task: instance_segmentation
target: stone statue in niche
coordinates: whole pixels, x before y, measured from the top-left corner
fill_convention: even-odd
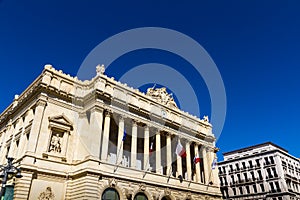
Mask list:
[[[54,135],[53,133],[50,144],[49,152],[60,153],[61,153],[61,149],[62,139],[59,134]]]
[[[54,200],[55,196],[53,192],[52,191],[51,187],[47,187],[45,191],[40,193],[40,194],[38,198],[38,200]]]

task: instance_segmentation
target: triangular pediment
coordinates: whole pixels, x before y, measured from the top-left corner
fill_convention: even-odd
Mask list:
[[[49,122],[54,123],[61,124],[67,126],[72,127],[72,123],[71,120],[70,120],[63,114],[60,115],[51,117],[49,117]]]

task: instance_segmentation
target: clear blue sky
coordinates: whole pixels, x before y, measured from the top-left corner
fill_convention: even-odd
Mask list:
[[[300,157],[299,136],[300,93],[299,95],[300,77],[300,5],[299,1],[264,1],[260,0],[232,1],[191,1],[187,3],[180,1],[104,1],[91,0],[87,1],[32,1],[0,0],[0,64],[1,68],[0,91],[0,111],[4,110],[12,101],[15,94],[19,94],[42,72],[44,64],[51,63],[54,67],[72,75],[76,75],[81,63],[90,51],[102,41],[111,36],[127,29],[150,26],[170,28],[181,32],[191,37],[204,47],[216,64],[223,78],[227,96],[227,111],[226,120],[223,131],[217,142],[218,147],[224,152],[264,142],[271,141],[285,148],[296,157]],[[114,65],[131,67],[142,63],[156,62],[174,66],[187,64],[174,55],[170,55],[164,52],[145,50],[126,55],[117,60]],[[190,76],[191,83],[200,82],[197,95],[201,103],[201,114],[210,114],[210,99],[202,79]],[[111,76],[118,78],[126,69],[117,67],[107,72]],[[192,74],[188,71],[183,73]]]

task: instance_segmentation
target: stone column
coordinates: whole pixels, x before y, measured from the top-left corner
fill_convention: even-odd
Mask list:
[[[166,138],[166,146],[167,144],[166,152],[167,150],[166,154],[167,160],[166,158],[167,162],[167,170],[166,174],[169,176],[172,170],[171,165],[172,167],[172,155],[171,140],[171,134],[169,133],[167,133]]]
[[[130,166],[134,168],[136,168],[136,164],[137,148],[137,122],[134,120],[133,119],[132,126],[132,134],[131,149],[131,164]]]
[[[187,141],[185,146],[187,147],[185,147],[186,151],[186,160],[187,176],[189,176],[185,178],[188,180],[191,180],[192,173],[191,164],[191,158],[190,147],[190,143],[191,142]]]
[[[118,132],[118,136],[117,151],[117,160],[116,164],[122,163],[121,162],[123,158],[123,141],[122,141],[124,133],[124,118],[125,117],[121,116],[119,118]]]
[[[21,126],[22,122],[21,123],[22,119],[20,118],[18,118],[15,123],[15,127],[13,131],[12,132],[12,139],[10,145],[9,151],[8,153],[8,157],[11,157],[16,158],[15,155],[17,150],[17,146],[16,142],[15,137],[18,132],[18,131]]]
[[[200,162],[198,162],[195,166],[196,170],[195,168],[196,172],[196,180],[193,181],[197,182],[200,182],[201,180],[201,173],[200,166]],[[202,159],[204,159],[200,157],[199,152],[199,146],[198,144],[194,144],[194,152],[195,156],[199,156],[201,160]]]
[[[27,138],[26,138],[28,133],[26,132],[25,127],[28,126],[29,118],[32,113],[33,116],[32,111],[32,109],[29,109],[26,113],[24,117],[25,117],[25,121],[24,121],[22,133],[21,133],[19,146],[17,154],[17,158],[21,157],[25,153],[27,149],[26,150],[27,146]]]
[[[156,173],[162,174],[161,173],[161,135],[159,130],[157,130],[156,135],[156,147],[155,152],[156,150]]]
[[[214,169],[212,169],[212,164],[216,158],[217,161],[216,151],[217,152],[216,148],[214,148],[209,150],[211,151],[209,152],[210,156],[210,164],[211,176],[211,180],[213,183],[213,185],[219,186],[220,184],[220,182],[218,174],[218,168],[216,165]],[[247,177],[249,180],[249,176],[250,177],[248,172],[245,173],[247,173]]]
[[[101,142],[102,132],[103,114],[103,109],[97,106],[91,109],[90,130],[90,134],[91,136],[89,139],[91,145],[90,146],[90,155],[96,158],[100,158],[100,152]],[[67,137],[68,132],[63,135],[65,136],[63,137]],[[65,141],[67,141],[66,139]]]
[[[149,161],[150,163],[149,158],[149,127],[147,126],[145,126],[144,131],[144,170],[147,170],[149,165]]]
[[[104,127],[103,134],[102,145],[101,160],[106,161],[107,161],[108,151],[109,139],[110,123],[111,113],[108,111],[105,112]]]
[[[209,182],[209,178],[211,177],[209,177],[211,170],[210,163],[209,165],[209,160],[207,154],[207,147],[203,147],[201,148],[202,152],[202,156],[204,169],[204,184],[208,184]]]
[[[34,153],[36,150],[37,145],[38,141],[39,133],[40,135],[40,130],[42,123],[44,112],[46,105],[46,100],[39,99],[36,104],[35,113],[34,111],[34,116],[30,133],[29,138],[28,147],[28,151]]]
[[[181,175],[182,177],[182,160],[181,156],[177,155],[177,176]],[[180,143],[180,138],[178,138],[178,143]]]

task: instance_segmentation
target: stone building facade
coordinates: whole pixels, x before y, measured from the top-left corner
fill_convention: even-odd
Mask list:
[[[225,153],[224,154],[224,161],[218,163],[219,175],[222,194],[224,199],[239,199],[264,200],[262,199],[271,200],[300,200],[300,163],[299,159],[294,157],[288,153],[288,151],[270,142],[265,143],[245,148]]]
[[[10,179],[9,184],[14,185],[14,199],[77,199],[116,199],[159,200],[192,199],[196,200],[207,199],[221,199],[218,174],[217,170],[211,168],[211,164],[216,158],[215,138],[212,132],[212,126],[209,122],[207,117],[200,119],[178,109],[171,95],[167,93],[165,88],[149,88],[146,94],[119,82],[104,74],[104,66],[97,66],[96,76],[90,80],[82,81],[56,70],[50,65],[46,65],[41,75],[20,95],[15,97],[14,102],[0,115],[0,164],[5,164],[6,156],[15,158],[15,165],[21,168],[23,177],[19,179]],[[186,151],[186,156],[182,157],[175,153],[178,149]],[[193,158],[200,157],[202,161],[194,164]]]

